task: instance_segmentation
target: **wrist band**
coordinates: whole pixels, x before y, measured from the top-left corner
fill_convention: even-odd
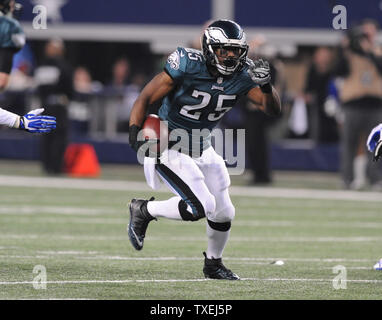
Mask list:
[[[270,83],[268,83],[262,86],[260,86],[261,91],[264,93],[272,93],[272,87]]]

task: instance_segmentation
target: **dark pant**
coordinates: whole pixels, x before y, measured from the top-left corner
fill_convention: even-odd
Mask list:
[[[63,169],[65,151],[68,143],[68,115],[66,106],[62,105],[47,105],[49,106],[44,106],[45,110],[44,114],[54,116],[56,117],[57,127],[55,130],[49,133],[42,136],[41,147],[41,155],[42,165],[45,172],[49,174],[57,174],[62,173]]]
[[[367,108],[363,105],[349,105],[343,107],[344,117],[344,121],[341,132],[341,173],[343,182],[345,186],[349,186],[354,178],[353,165],[360,142],[364,150],[364,153],[370,156],[366,148],[366,140],[368,135],[373,127],[382,122],[382,106],[379,108]],[[367,175],[368,179],[371,184],[378,183],[381,179],[381,168],[380,163],[372,162],[370,159],[367,166]]]
[[[267,128],[269,125],[269,119],[267,115],[260,111],[251,111],[246,113],[246,147],[249,163],[249,167],[254,173],[254,183],[266,183],[271,182],[271,176],[269,150],[269,144],[267,134]]]

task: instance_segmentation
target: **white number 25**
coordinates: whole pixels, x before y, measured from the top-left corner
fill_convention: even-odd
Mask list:
[[[202,91],[194,90],[191,97],[197,98],[202,97],[201,103],[194,105],[186,105],[181,108],[180,113],[182,115],[195,120],[199,120],[202,113],[201,109],[207,107],[211,99],[211,94]],[[218,99],[214,112],[210,113],[207,119],[210,121],[216,121],[222,118],[226,112],[230,110],[233,107],[229,106],[224,107],[223,105],[225,100],[235,100],[237,95],[227,95],[219,94]]]

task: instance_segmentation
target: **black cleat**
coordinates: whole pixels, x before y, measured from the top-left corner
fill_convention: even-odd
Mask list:
[[[143,248],[143,244],[146,230],[150,221],[156,219],[150,215],[147,209],[147,202],[154,200],[153,196],[150,200],[137,199],[133,199],[129,205],[130,217],[130,221],[127,229],[130,241],[136,250],[140,250]]]
[[[222,262],[222,258],[217,259],[211,258],[213,259],[208,259],[205,252],[202,253],[205,257],[204,263],[203,272],[206,278],[214,279],[233,280],[240,280],[240,277],[224,266]]]

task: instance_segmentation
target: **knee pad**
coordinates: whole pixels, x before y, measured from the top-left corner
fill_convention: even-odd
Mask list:
[[[196,221],[206,216],[206,212],[213,212],[216,206],[214,197],[210,196],[200,200],[196,197],[190,198],[192,199],[187,199],[187,203],[185,200],[180,200],[178,206],[179,211],[181,216],[183,220],[188,221]],[[192,212],[188,211],[188,206],[191,206]]]
[[[193,210],[191,212],[187,209],[188,207],[187,203],[183,200],[180,200],[178,204],[178,209],[181,216],[183,220],[188,221],[196,221],[200,219],[205,217],[205,212],[203,206],[199,203],[195,203],[191,206]]]
[[[229,231],[231,227],[231,223],[230,221],[226,222],[214,222],[210,220],[207,219],[208,225],[213,229],[218,231],[225,232]]]

